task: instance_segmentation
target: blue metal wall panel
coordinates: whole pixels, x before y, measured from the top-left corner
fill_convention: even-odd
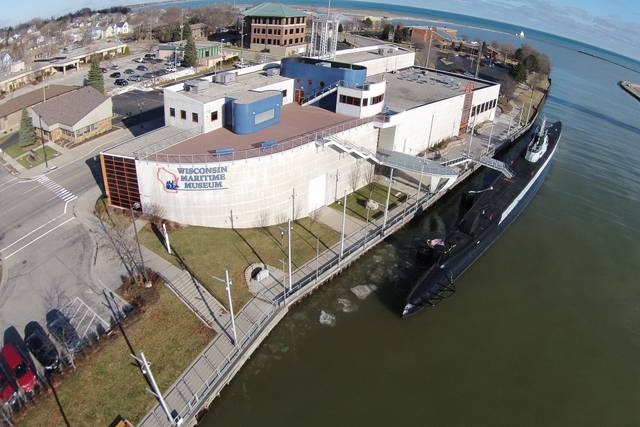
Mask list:
[[[229,104],[231,112],[231,124],[230,128],[234,133],[241,134],[250,134],[269,127],[280,122],[280,117],[282,102],[282,95],[278,93],[272,96],[249,103],[240,103],[233,99]],[[255,122],[256,115],[266,112],[273,109],[274,113],[273,118],[269,119],[257,124]]]

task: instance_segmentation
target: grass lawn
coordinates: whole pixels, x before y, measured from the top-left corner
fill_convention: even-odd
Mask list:
[[[42,163],[45,161],[42,147],[41,147],[34,151],[36,155],[34,159],[28,154],[16,160],[27,169],[29,169]],[[57,151],[52,148],[48,146],[44,146],[48,161],[59,155]]]
[[[56,389],[63,409],[71,425],[109,425],[118,414],[136,424],[156,402],[146,390],[148,386],[130,355],[130,350],[117,328],[117,338],[101,344],[94,354],[79,363],[76,372],[70,372]],[[159,300],[140,315],[138,319],[124,329],[136,352],[142,350],[151,364],[155,378],[161,390],[165,391],[212,338],[213,332],[205,327],[165,286],[159,286]],[[17,424],[28,426],[64,425],[60,410],[52,395],[47,395],[27,410]]]
[[[531,88],[519,94],[519,95],[514,101],[517,105],[524,106],[525,114],[529,113],[526,119],[527,124],[529,121],[535,114],[537,106],[539,106],[544,96],[544,90],[548,89],[550,83],[548,78],[544,77],[541,81],[537,83],[532,93]],[[533,103],[530,102],[533,97]],[[531,105],[531,108],[528,107]]]
[[[15,158],[21,155],[25,152],[20,144],[16,143],[8,147],[3,150],[6,154],[13,158]]]
[[[168,255],[163,245],[148,224],[139,234],[141,243],[181,269],[181,258],[203,285],[222,303],[227,306],[227,298],[224,285],[211,277],[224,277],[224,269],[228,267],[233,285],[232,292],[234,307],[237,311],[252,298],[244,279],[244,271],[253,262],[263,262],[271,266],[282,269],[281,259],[287,259],[286,233],[284,237],[284,246],[281,246],[281,232],[277,225],[263,229],[225,229],[189,226],[170,232],[170,240],[174,255]],[[304,218],[293,223],[292,240],[292,262],[294,269],[316,256],[316,236],[320,239],[320,251],[335,244],[339,238],[339,233],[320,223]]]
[[[369,198],[369,190],[368,186],[364,186],[347,196],[347,213],[350,215],[362,220],[367,220],[367,212],[366,203]],[[377,218],[381,216],[384,212],[388,189],[387,185],[375,182],[371,198],[379,203],[379,208],[369,212],[369,219]],[[400,195],[396,196],[399,191],[392,187],[389,204],[391,208],[403,202],[405,196],[404,192]],[[336,202],[329,206],[342,212],[343,208],[341,203]]]

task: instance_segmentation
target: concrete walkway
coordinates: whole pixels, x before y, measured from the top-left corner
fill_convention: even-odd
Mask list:
[[[319,209],[317,220],[318,221],[328,226],[339,233],[342,233],[342,212],[329,206],[326,206]],[[349,235],[360,229],[365,225],[365,221],[359,219],[349,215],[348,214],[345,223],[345,234]]]

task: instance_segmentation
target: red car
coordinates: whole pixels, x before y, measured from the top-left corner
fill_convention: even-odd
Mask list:
[[[38,383],[38,380],[36,376],[25,359],[20,354],[12,343],[6,343],[1,351],[2,356],[9,372],[15,379],[18,385],[27,393],[33,393]]]
[[[15,402],[18,396],[14,387],[8,380],[3,372],[0,368],[0,403],[9,403],[11,406]]]

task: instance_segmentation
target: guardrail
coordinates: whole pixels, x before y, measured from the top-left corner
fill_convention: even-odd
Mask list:
[[[143,159],[167,163],[179,163],[183,164],[188,163],[196,164],[203,163],[215,163],[242,160],[270,155],[286,151],[333,135],[362,125],[376,120],[376,116],[365,118],[352,120],[297,136],[279,141],[275,144],[268,147],[259,147],[243,150],[236,150],[232,153],[228,153],[178,154],[155,153],[144,156]]]

